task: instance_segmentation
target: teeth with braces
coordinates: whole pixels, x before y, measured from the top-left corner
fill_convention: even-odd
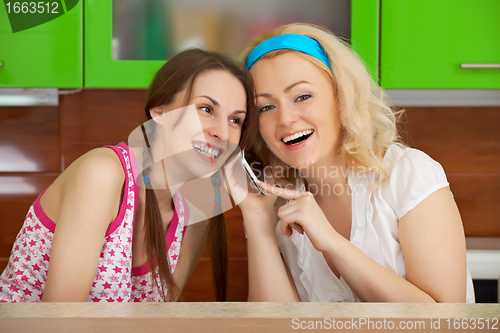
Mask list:
[[[304,130],[306,131],[299,132],[289,136],[285,136],[287,137],[283,138],[283,142],[286,143],[289,141],[293,140],[302,136],[310,134],[314,131],[312,130]]]
[[[203,155],[210,158],[215,158],[220,154],[220,150],[216,149],[210,148],[206,145],[202,145],[196,144],[193,143],[193,146],[197,151],[198,152]]]

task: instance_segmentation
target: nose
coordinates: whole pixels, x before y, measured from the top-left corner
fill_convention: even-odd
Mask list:
[[[226,120],[221,117],[220,118],[213,120],[206,129],[205,132],[208,137],[207,139],[210,139],[210,141],[218,141],[225,142],[229,141],[229,126]]]
[[[298,119],[298,115],[296,114],[296,110],[290,105],[286,102],[283,102],[278,105],[278,113],[277,111],[278,118],[278,122],[280,126],[287,127],[297,120]]]

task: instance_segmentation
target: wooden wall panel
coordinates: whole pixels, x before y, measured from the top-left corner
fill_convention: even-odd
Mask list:
[[[92,149],[106,145],[114,145],[122,141],[126,143],[130,132],[145,121],[146,117],[143,109],[146,94],[146,90],[140,89],[135,90],[99,89],[89,89],[76,94],[62,96],[60,101],[61,117],[61,131],[62,149],[65,168],[80,156]]]
[[[448,179],[450,184],[450,188],[453,194],[461,215],[466,236],[471,237],[500,237],[500,223],[499,219],[500,215],[499,195],[500,189],[500,177],[497,175],[471,175],[449,174]]]
[[[59,145],[59,113],[57,107],[2,107],[0,110],[0,172],[59,172],[61,169],[61,159]]]
[[[498,129],[500,125],[500,107],[476,108],[469,107],[457,108],[414,108],[407,108],[401,126],[403,136],[409,146],[422,150],[442,165],[447,175],[453,193],[462,217],[466,237],[500,237],[500,230],[498,197],[500,194],[500,133]]]
[[[226,222],[226,229],[228,244],[228,251],[230,256],[236,258],[246,258],[247,256],[246,242],[243,225],[243,221],[242,214],[240,208],[236,206],[236,207],[232,209],[225,212],[224,214]]]
[[[500,107],[476,108],[418,108],[406,108],[401,129],[406,132],[404,136],[410,146],[422,150],[441,164],[447,174],[458,173],[493,173],[500,174]]]
[[[0,272],[4,272],[3,271],[7,265],[8,263],[8,257],[4,257],[6,258],[0,258]]]
[[[224,211],[226,230],[226,236],[228,244],[228,255],[232,258],[247,258],[246,245],[246,241],[243,226],[243,220],[241,210],[237,206],[225,212]],[[209,258],[208,248],[202,253],[202,258]]]
[[[212,283],[212,275],[209,258],[201,258],[188,281],[184,289],[181,301],[190,302],[211,302],[215,301]],[[246,258],[230,258],[228,265],[228,278],[227,301],[237,302],[240,301],[247,301],[248,287],[248,270]]]

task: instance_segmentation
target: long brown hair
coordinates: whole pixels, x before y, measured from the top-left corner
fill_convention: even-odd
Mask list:
[[[244,87],[247,96],[246,107],[247,114],[243,124],[239,144],[240,150],[250,147],[257,131],[257,119],[258,115],[255,103],[255,91],[253,83],[245,68],[223,55],[198,49],[191,49],[182,52],[171,58],[157,73],[148,90],[145,105],[146,118],[151,119],[150,110],[155,107],[172,103],[177,93],[187,88],[185,105],[189,101],[194,81],[199,74],[207,70],[223,70],[228,72],[238,79]],[[180,291],[174,282],[168,261],[164,230],[160,211],[155,193],[149,183],[146,187],[145,222],[145,244],[148,262],[156,285],[162,292],[165,300],[174,301],[180,295]],[[216,301],[225,301],[227,285],[227,244],[224,214],[221,214],[211,218],[206,234],[206,239],[209,246]],[[216,192],[220,186],[218,172],[211,178]],[[158,267],[160,284],[158,287],[155,267]],[[162,288],[165,283],[168,287],[167,296]],[[144,176],[148,175],[149,169],[144,169]]]

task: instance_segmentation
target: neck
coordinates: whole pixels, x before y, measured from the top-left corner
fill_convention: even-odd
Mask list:
[[[169,211],[170,209],[171,211],[171,205],[173,198],[172,194],[167,190],[160,189],[155,189],[154,191],[161,213],[165,210]]]
[[[301,177],[306,180],[308,186],[307,190],[311,192],[319,203],[321,201],[327,198],[330,199],[348,194],[349,193],[348,178],[348,169],[343,166],[340,160],[340,157],[333,157],[328,161],[324,161],[300,170]]]
[[[174,208],[172,204],[173,203],[171,194],[168,190],[162,189],[155,189],[154,192],[156,199],[158,208],[160,212],[164,229],[166,230],[173,214]],[[136,225],[138,227],[133,229],[142,230],[144,223],[144,215],[146,204],[146,190],[142,185],[139,190],[139,206],[136,213],[142,217],[136,220]]]
[[[155,193],[158,199],[162,198],[163,201],[171,200],[172,194],[177,192],[184,182],[188,180],[187,177],[183,177],[177,174],[179,169],[172,158],[166,158],[162,161],[156,161],[151,166],[151,162],[147,162],[147,167],[149,167],[148,177],[151,182],[150,184],[151,188],[155,189]],[[139,175],[139,179],[137,179],[140,187],[144,187],[144,180],[142,176],[144,169],[144,152],[142,148],[130,147],[134,152],[136,163],[137,171]],[[186,171],[182,170],[181,173]]]

